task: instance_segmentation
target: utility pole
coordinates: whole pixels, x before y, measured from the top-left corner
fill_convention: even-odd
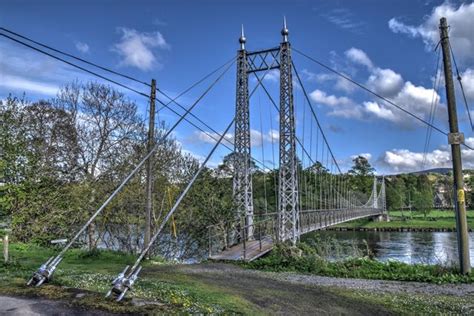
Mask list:
[[[145,227],[144,248],[148,246],[151,236],[151,223],[153,203],[152,199],[153,183],[153,155],[147,160],[146,171],[146,222]],[[156,80],[152,78],[151,85],[149,116],[148,141],[147,148],[147,152],[151,151],[155,144],[154,139],[155,134],[154,130],[155,122],[155,109],[156,87]]]
[[[448,136],[448,140],[451,147],[453,166],[454,186],[456,202],[456,222],[458,246],[460,269],[462,274],[469,274],[471,270],[470,261],[468,231],[466,214],[465,195],[463,181],[462,165],[460,145],[464,142],[464,134],[459,132],[455,96],[452,72],[447,20],[444,17],[440,19],[440,32],[444,69],[447,101],[450,131]]]

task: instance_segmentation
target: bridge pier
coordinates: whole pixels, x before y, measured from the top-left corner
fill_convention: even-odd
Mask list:
[[[375,216],[371,218],[373,221],[378,222],[390,222],[390,218],[388,214],[382,214]]]

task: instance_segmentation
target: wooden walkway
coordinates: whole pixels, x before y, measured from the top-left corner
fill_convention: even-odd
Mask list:
[[[259,240],[255,240],[247,241],[245,247],[245,254],[243,243],[240,243],[220,252],[219,254],[213,255],[209,259],[216,260],[235,260],[233,261],[241,260],[249,262],[254,260],[265,254],[270,251],[273,247],[273,239],[270,237],[262,238],[261,243]]]

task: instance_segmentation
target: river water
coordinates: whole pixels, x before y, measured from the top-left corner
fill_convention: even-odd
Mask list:
[[[364,252],[369,248],[375,259],[382,261],[395,260],[411,264],[418,263],[452,265],[458,262],[456,232],[391,232],[369,231],[320,231],[302,236],[302,241],[335,240],[341,244],[346,246],[338,250],[347,252],[342,255],[349,256],[354,254],[350,249],[356,246]],[[470,251],[471,265],[474,266],[474,233],[470,233]]]

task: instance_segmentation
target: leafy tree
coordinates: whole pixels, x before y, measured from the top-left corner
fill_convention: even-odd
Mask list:
[[[354,166],[348,171],[350,178],[351,189],[356,192],[364,193],[367,197],[372,192],[373,184],[373,178],[375,169],[372,167],[368,161],[368,159],[362,156],[358,156],[353,159]]]

